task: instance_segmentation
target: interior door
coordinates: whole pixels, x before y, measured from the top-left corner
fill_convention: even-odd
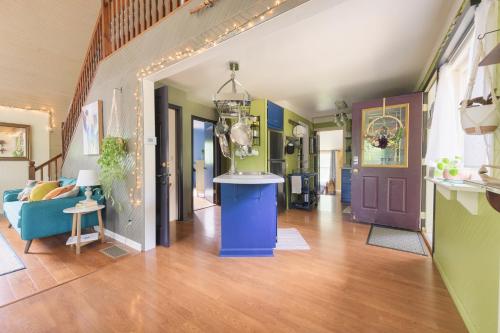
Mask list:
[[[213,181],[214,175],[214,124],[209,122],[204,122],[204,152],[205,168],[204,177],[205,195],[205,199],[210,202],[214,203],[214,185]]]
[[[353,104],[352,109],[352,147],[353,151],[352,170],[352,197],[351,201],[353,216],[356,221],[383,225],[412,230],[420,230],[421,169],[422,111],[423,93],[415,93],[385,99],[385,109],[383,99]]]
[[[169,107],[168,114],[168,159],[168,164],[167,162],[169,181],[169,221],[176,221],[179,219],[178,214],[178,195],[177,191],[178,187],[177,181],[178,177],[177,164],[176,153],[177,142],[176,137],[177,137],[176,128],[176,110]]]
[[[157,244],[165,246],[169,246],[169,177],[168,162],[169,158],[168,135],[169,116],[168,99],[168,87],[161,87],[155,90],[155,131],[157,139],[156,154],[156,236]]]

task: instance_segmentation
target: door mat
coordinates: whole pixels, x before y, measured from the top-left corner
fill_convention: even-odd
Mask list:
[[[412,231],[398,229],[389,227],[385,227],[376,225],[372,225],[367,240],[367,244],[370,245],[393,249],[400,251],[413,253],[425,256],[427,256],[427,252],[425,248],[424,241],[420,233]]]
[[[0,276],[24,269],[25,269],[25,265],[10,246],[1,233],[0,236]]]
[[[128,254],[129,252],[116,245],[114,245],[107,248],[100,250],[100,252],[114,259],[116,259],[124,256]]]
[[[310,250],[310,247],[300,233],[296,228],[278,228],[277,235],[278,240],[277,241],[275,249],[278,250]]]

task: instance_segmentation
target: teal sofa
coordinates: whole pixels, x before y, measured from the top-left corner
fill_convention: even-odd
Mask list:
[[[26,240],[25,253],[28,253],[32,240],[56,235],[71,232],[72,228],[72,214],[67,214],[63,213],[63,209],[73,207],[80,201],[85,199],[84,190],[81,188],[77,197],[46,200],[33,202],[24,202],[18,201],[17,196],[23,189],[17,189],[15,190],[8,190],[3,193],[3,204],[4,216],[9,220],[9,227],[13,227],[20,235],[22,240]],[[97,213],[82,215],[82,228],[89,228],[98,225]],[[101,204],[104,204],[104,198],[101,193],[100,188],[93,188],[93,199],[97,201]],[[76,183],[76,179],[70,178],[61,178],[59,181],[61,186],[63,186]]]

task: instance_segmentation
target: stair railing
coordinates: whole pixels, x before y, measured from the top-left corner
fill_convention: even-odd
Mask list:
[[[79,119],[82,108],[85,102],[100,61],[122,47],[165,17],[190,0],[102,0],[101,8],[80,73],[73,98],[69,108],[67,117],[62,126],[62,156],[65,157]]]
[[[61,176],[62,160],[62,154],[53,157],[47,161],[37,166],[35,165],[35,161],[29,161],[29,167],[28,174],[30,180],[57,180]]]

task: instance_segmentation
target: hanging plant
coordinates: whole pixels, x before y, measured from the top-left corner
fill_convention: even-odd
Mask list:
[[[117,209],[121,212],[121,204],[113,197],[112,192],[113,184],[125,180],[126,174],[124,168],[124,160],[127,154],[126,147],[126,140],[120,137],[107,136],[102,140],[102,152],[100,157],[97,162],[100,167],[100,180],[105,198],[110,201],[112,206],[117,205]]]

